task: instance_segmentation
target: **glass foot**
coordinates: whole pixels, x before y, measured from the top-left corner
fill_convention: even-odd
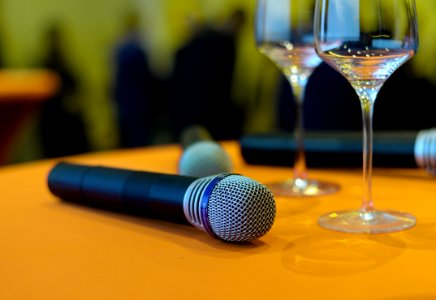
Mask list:
[[[355,211],[339,211],[326,214],[320,217],[318,221],[319,225],[327,229],[344,232],[353,233],[382,233],[400,231],[413,227],[416,223],[416,218],[412,215],[404,212],[388,211],[382,211],[362,212],[357,210]]]
[[[332,183],[308,179],[290,179],[290,180],[268,184],[267,185],[271,190],[274,195],[281,196],[298,196],[302,197],[307,196],[316,196],[329,194],[339,191],[339,185]]]

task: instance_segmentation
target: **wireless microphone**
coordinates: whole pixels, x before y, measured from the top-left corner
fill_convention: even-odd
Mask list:
[[[267,187],[249,178],[236,174],[225,173],[207,177],[199,178],[187,176],[147,172],[95,166],[89,166],[60,162],[53,167],[48,176],[48,186],[51,193],[66,201],[106,208],[117,209],[142,213],[154,218],[167,220],[172,222],[190,224],[216,238],[231,242],[244,242],[256,239],[267,233],[272,226],[275,218],[276,208],[275,201],[271,192]]]
[[[436,129],[418,131],[399,131],[391,132],[385,131],[373,132],[373,166],[377,167],[424,168],[432,174],[436,175]],[[361,167],[362,155],[362,133],[349,131],[308,131],[305,135],[305,154],[308,167],[319,168],[328,168]],[[284,133],[267,133],[265,134],[252,134],[244,136],[240,140],[241,153],[245,161],[250,164],[292,166],[297,145],[292,134]]]
[[[210,134],[205,127],[198,125],[192,125],[184,130],[181,136],[181,143],[183,150],[178,166],[179,174],[188,176],[203,177],[223,173],[227,173],[232,172],[233,168],[232,160],[225,150],[216,142],[212,138]]]

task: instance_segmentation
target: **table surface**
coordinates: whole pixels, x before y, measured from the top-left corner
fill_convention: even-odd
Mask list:
[[[24,102],[39,102],[53,95],[59,87],[59,76],[50,70],[42,69],[0,69],[0,103],[3,102],[19,101]]]
[[[4,165],[11,162],[10,156],[13,146],[19,141],[20,135],[31,120],[41,107],[41,105],[51,97],[58,91],[60,82],[58,76],[55,72],[45,69],[0,69],[0,165]]]
[[[0,178],[3,194],[0,204],[0,299],[282,299],[346,299],[421,300],[436,299],[436,180],[421,169],[375,169],[373,181],[374,198],[377,207],[406,211],[416,215],[418,222],[414,228],[400,232],[387,234],[348,234],[325,230],[317,225],[317,219],[321,214],[338,209],[354,209],[359,207],[362,196],[362,170],[309,170],[313,177],[338,182],[342,187],[335,195],[307,198],[290,198],[276,197],[277,215],[273,227],[264,237],[247,244],[234,244],[215,239],[194,227],[124,215],[61,202],[48,191],[46,181],[47,175],[56,160],[45,160],[0,168]],[[71,157],[67,161],[168,173],[177,173],[176,165],[182,150],[177,144],[138,149],[111,151]],[[238,144],[230,141],[222,143],[234,160],[235,171],[263,183],[292,175],[289,168],[247,165],[240,156]]]

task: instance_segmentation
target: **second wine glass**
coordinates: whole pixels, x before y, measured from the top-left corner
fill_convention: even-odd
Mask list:
[[[314,31],[316,51],[324,61],[345,77],[354,89],[361,103],[363,132],[363,173],[364,189],[362,205],[359,209],[334,211],[320,217],[318,223],[325,228],[338,231],[358,233],[377,233],[398,231],[410,228],[416,224],[416,218],[407,212],[375,209],[372,197],[372,119],[375,100],[380,90],[392,74],[407,61],[414,56],[418,48],[418,35],[415,2],[411,0],[317,0],[315,12],[315,24]]]
[[[314,196],[335,193],[340,187],[336,184],[308,178],[305,158],[304,143],[303,104],[306,86],[309,78],[321,61],[314,49],[313,38],[313,15],[315,0],[258,0],[256,8],[255,34],[257,49],[272,61],[280,70],[290,83],[295,101],[296,109],[296,119],[294,133],[297,144],[294,165],[294,176],[286,180],[267,184],[275,195],[288,196]]]

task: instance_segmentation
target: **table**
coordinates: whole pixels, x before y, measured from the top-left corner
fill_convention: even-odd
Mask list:
[[[347,234],[325,230],[317,225],[318,216],[334,209],[353,209],[359,206],[362,193],[361,170],[310,170],[314,177],[338,182],[342,188],[337,194],[306,199],[276,197],[277,215],[272,229],[260,239],[248,244],[232,244],[216,239],[193,227],[119,214],[61,202],[47,190],[46,175],[58,160],[43,160],[34,162],[0,167],[0,180],[3,194],[0,201],[0,299],[244,299],[338,299],[421,300],[436,299],[436,179],[420,169],[375,169],[373,184],[377,207],[408,211],[417,217],[418,224],[410,230],[387,234]],[[127,168],[166,173],[177,173],[177,162],[182,150],[177,144],[143,148],[92,153],[63,159],[71,162]],[[289,168],[247,165],[240,156],[238,142],[231,141],[222,143],[233,159],[236,172],[261,182],[283,178],[292,174]]]
[[[8,157],[11,146],[15,141],[19,133],[45,100],[52,96],[57,90],[59,86],[59,78],[54,72],[44,69],[0,69],[0,165],[8,164]]]

